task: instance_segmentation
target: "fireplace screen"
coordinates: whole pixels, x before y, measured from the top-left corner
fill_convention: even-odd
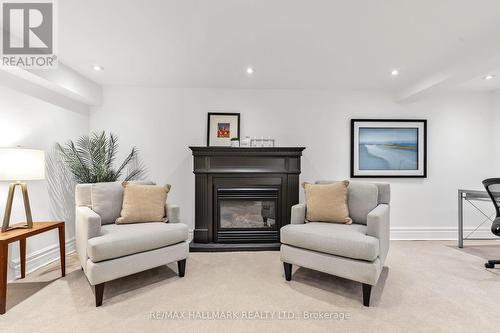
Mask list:
[[[221,200],[220,205],[220,227],[226,229],[231,229],[236,228],[241,229],[252,228],[250,229],[261,228],[274,228],[276,221],[276,201],[272,200],[236,200]]]

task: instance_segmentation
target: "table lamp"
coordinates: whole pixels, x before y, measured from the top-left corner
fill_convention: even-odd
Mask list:
[[[45,178],[45,153],[41,150],[18,148],[0,148],[0,181],[10,181],[3,221],[1,233],[12,229],[21,228],[32,228],[33,224],[28,194],[27,185],[21,181],[37,180],[41,180]],[[23,195],[26,218],[26,224],[9,227],[11,213],[15,190],[18,185],[21,189]]]

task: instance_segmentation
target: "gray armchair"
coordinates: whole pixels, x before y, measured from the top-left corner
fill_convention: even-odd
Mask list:
[[[372,285],[376,285],[382,270],[389,248],[390,229],[389,228],[390,216],[389,212],[390,184],[358,182],[351,182],[348,188],[348,204],[350,216],[354,222],[350,225],[342,224],[306,221],[306,204],[299,204],[292,207],[291,224],[284,226],[281,230],[281,259],[284,263],[285,277],[287,281],[291,281],[292,265],[297,265],[360,282],[362,283],[363,297],[363,305],[369,306]],[[316,182],[320,183],[332,183],[330,182]]]
[[[123,194],[121,183],[100,183],[98,184],[79,184],[76,188],[76,248],[81,267],[91,285],[95,287],[95,296],[96,306],[102,305],[104,283],[125,276],[177,261],[178,265],[179,276],[184,277],[186,261],[189,255],[188,234],[188,226],[179,222],[179,206],[166,204],[166,212],[167,222],[156,222],[118,225],[113,222],[120,216]]]

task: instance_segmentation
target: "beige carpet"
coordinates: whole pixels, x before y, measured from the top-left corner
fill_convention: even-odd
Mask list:
[[[336,331],[385,332],[491,332],[500,330],[500,268],[488,271],[484,267],[484,258],[500,258],[500,243],[484,242],[469,243],[465,249],[459,251],[452,242],[400,241],[392,242],[386,267],[372,295],[372,305],[369,309],[361,305],[361,284],[302,268],[295,268],[292,283],[285,282],[278,252],[202,253],[195,253],[188,259],[186,278],[177,278],[175,264],[141,273],[108,283],[106,287],[103,306],[95,309],[93,292],[77,263],[75,254],[68,257],[69,272],[65,278],[58,279],[59,269],[57,263],[51,264],[8,286],[8,312],[0,318],[0,332],[252,332],[332,332]],[[319,312],[334,317],[329,319],[303,319],[304,313],[309,314]],[[237,315],[238,319],[223,319],[223,313],[232,312],[225,317]],[[181,316],[183,311],[186,319],[172,317]],[[151,319],[153,312],[158,319]]]

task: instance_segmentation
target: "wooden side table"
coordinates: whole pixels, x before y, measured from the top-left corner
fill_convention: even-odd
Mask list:
[[[26,252],[26,238],[54,229],[58,228],[61,266],[61,271],[63,278],[65,275],[65,225],[63,221],[52,221],[50,222],[34,222],[32,229],[15,229],[0,233],[0,314],[4,314],[6,310],[7,273],[8,267],[7,263],[8,259],[8,244],[19,240],[20,247],[21,278],[25,278]]]

